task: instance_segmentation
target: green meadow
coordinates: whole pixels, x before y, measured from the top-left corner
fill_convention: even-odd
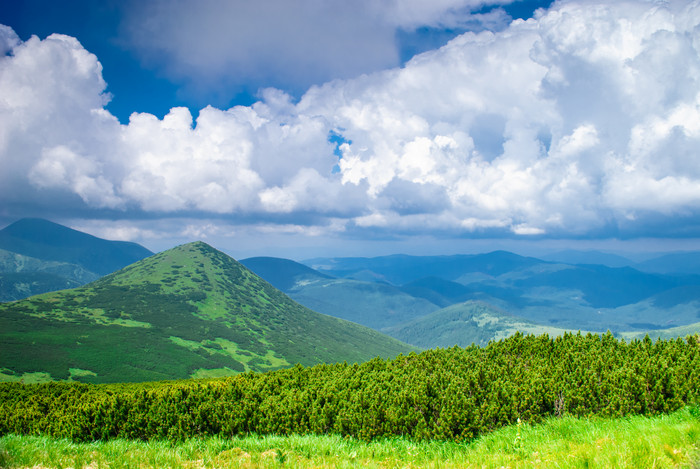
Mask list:
[[[177,443],[166,441],[141,441],[121,439],[78,444],[66,439],[53,439],[48,437],[8,435],[0,438],[0,467],[7,468],[188,468],[251,467],[322,468],[420,468],[666,468],[679,467],[696,468],[700,462],[700,413],[697,407],[687,407],[669,415],[650,417],[639,416],[615,419],[551,418],[538,425],[515,424],[465,443],[432,440],[416,441],[405,438],[380,439],[369,442],[337,435],[248,436],[228,438],[220,437],[196,438]]]

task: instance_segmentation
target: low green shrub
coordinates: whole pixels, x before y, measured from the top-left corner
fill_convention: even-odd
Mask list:
[[[368,440],[380,437],[404,436],[417,439],[437,439],[463,441],[516,422],[535,423],[556,415],[613,417],[667,413],[688,405],[697,405],[700,391],[700,346],[695,338],[652,342],[649,338],[625,343],[610,335],[567,335],[555,338],[517,335],[485,347],[438,349],[387,360],[377,359],[361,364],[336,364],[294,368],[265,373],[246,373],[225,379],[106,385],[75,383],[56,383],[32,385],[13,383],[0,384],[0,434],[48,435],[82,441],[105,440],[113,438],[181,440],[209,435],[337,433]]]

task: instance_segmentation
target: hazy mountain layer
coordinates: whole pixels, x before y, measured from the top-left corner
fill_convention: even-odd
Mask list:
[[[361,271],[366,278],[380,278],[384,281],[410,280],[401,286],[403,292],[442,307],[470,300],[482,301],[523,319],[558,328],[612,331],[644,331],[687,325],[698,321],[700,300],[700,275],[674,275],[645,272],[629,267],[611,267],[589,263],[576,263],[550,262],[500,251],[491,253],[468,256],[389,256],[374,258],[348,258],[314,259],[306,263],[327,273],[342,276],[355,276]],[[582,261],[584,253],[575,253],[571,260]],[[691,255],[687,261],[689,271],[694,261]],[[622,262],[621,258],[607,256],[609,260]],[[345,308],[351,308],[353,303],[347,302]]]
[[[396,285],[402,285],[426,277],[437,277],[449,280],[455,280],[468,273],[475,272],[484,273],[491,276],[497,276],[510,271],[545,262],[538,259],[520,256],[506,251],[495,251],[487,254],[440,256],[418,256],[398,255],[369,258],[320,258],[304,261],[305,264],[323,273],[337,277],[350,277],[361,272],[366,279],[370,272],[377,278]]]
[[[46,261],[54,261],[78,265],[101,276],[107,274],[153,254],[151,251],[135,243],[105,240],[46,220],[26,218],[18,221],[0,230],[0,249]]]
[[[304,265],[290,260],[266,257],[243,259],[241,262],[269,282],[286,293],[297,302],[315,311],[361,324],[379,330],[385,327],[397,325],[439,309],[437,305],[426,299],[407,293],[392,285],[344,278],[338,279],[319,272]]]
[[[0,230],[0,302],[13,301],[37,294],[80,286],[95,280],[104,275],[153,254],[138,244],[109,241],[94,237],[45,220],[37,219],[22,219]]]

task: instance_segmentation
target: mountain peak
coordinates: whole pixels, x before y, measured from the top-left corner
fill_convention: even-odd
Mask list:
[[[73,229],[45,219],[37,218],[23,218],[12,223],[0,231],[4,235],[20,238],[28,241],[41,242],[45,243],[50,242],[54,244],[72,246],[87,238],[98,239],[94,236]]]

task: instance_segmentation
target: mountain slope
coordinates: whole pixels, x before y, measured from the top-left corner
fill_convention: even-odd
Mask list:
[[[315,311],[350,321],[379,330],[384,327],[396,325],[440,309],[428,300],[406,293],[392,285],[346,278],[338,279],[312,269],[305,265],[286,259],[266,257],[243,259],[241,263],[299,303]]]
[[[83,284],[57,275],[43,272],[20,272],[18,273],[0,273],[0,302],[6,302],[20,300],[35,295],[47,292],[73,288]]]
[[[135,243],[119,241],[109,241],[42,219],[24,218],[0,230],[0,249],[45,261],[55,261],[78,265],[101,276],[107,274],[153,254],[151,251]]]
[[[503,339],[517,332],[539,335],[546,333],[552,335],[563,335],[565,329],[542,325],[513,316],[495,307],[479,301],[468,301],[447,307],[403,325],[385,329],[386,333],[405,342],[422,348],[451,347],[455,345],[466,347],[473,343],[484,347],[490,341]]]
[[[136,381],[222,375],[245,370],[262,371],[300,363],[306,365],[324,362],[363,361],[376,356],[393,356],[413,348],[365,327],[314,312],[298,304],[228,256],[201,242],[184,245],[147,258],[80,288],[41,295],[17,302],[0,305],[0,365],[6,376],[19,376],[29,373],[46,372],[54,379],[76,379],[99,382]]]
[[[290,297],[301,304],[316,311],[354,322],[378,330],[405,322],[437,310],[438,306],[423,298],[415,297],[403,292],[399,288],[392,285],[348,279],[325,279],[298,285],[287,292]]]
[[[428,277],[419,279],[402,286],[401,290],[415,297],[422,298],[442,307],[445,307],[456,303],[465,301],[475,294],[473,290],[462,284],[436,277]]]
[[[46,261],[0,249],[0,302],[14,301],[34,295],[63,289],[74,288],[95,280],[100,276],[78,265],[54,261]]]
[[[281,291],[286,292],[298,284],[321,279],[331,279],[331,276],[321,273],[302,264],[288,259],[269,257],[255,257],[241,260],[240,263],[244,265],[256,274]]]
[[[613,268],[600,265],[580,265],[573,268],[533,275],[525,279],[519,279],[514,282],[515,287],[554,287],[562,289],[577,289],[583,292],[583,299],[594,308],[613,308],[637,302],[666,290],[679,286],[680,280],[664,276],[644,273],[629,267]]]
[[[80,285],[88,283],[99,278],[98,274],[91,272],[79,265],[55,261],[47,261],[0,249],[0,272],[5,273],[21,273],[25,274],[37,272],[54,275],[61,278],[71,280]]]

